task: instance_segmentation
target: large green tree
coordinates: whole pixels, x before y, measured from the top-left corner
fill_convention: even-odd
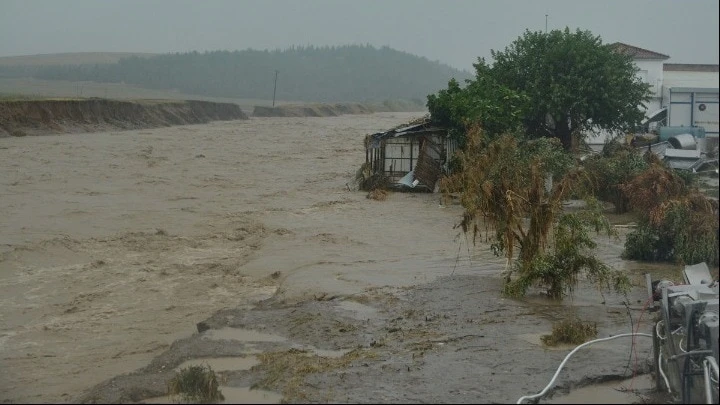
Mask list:
[[[524,107],[524,124],[529,133],[538,136],[551,136],[559,138],[566,148],[570,147],[573,134],[581,138],[588,130],[601,129],[612,131],[626,130],[638,124],[645,116],[639,106],[648,100],[649,86],[641,81],[637,75],[638,68],[633,63],[631,57],[614,51],[609,45],[604,45],[599,37],[588,31],[579,30],[572,32],[567,28],[546,33],[527,31],[503,51],[491,52],[494,59],[493,70],[495,78],[504,85],[527,95],[528,102]]]
[[[518,120],[526,133],[532,137],[557,137],[566,149],[571,149],[573,138],[581,139],[591,130],[623,131],[635,127],[644,117],[641,107],[649,98],[649,86],[639,79],[636,67],[629,56],[616,52],[608,45],[603,44],[600,38],[587,31],[578,30],[572,33],[568,28],[545,33],[527,31],[502,51],[492,51],[493,62],[490,66],[481,58],[476,65],[476,77],[461,89],[457,83],[451,83],[448,89],[428,97],[428,107],[433,118],[440,122],[449,117],[455,126],[466,125],[467,121],[478,122],[491,133],[498,129],[505,130],[513,128]]]

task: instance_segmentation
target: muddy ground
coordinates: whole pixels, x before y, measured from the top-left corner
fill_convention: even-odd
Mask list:
[[[270,399],[297,403],[515,403],[519,397],[540,392],[572,346],[544,349],[539,340],[541,333],[550,330],[552,321],[564,318],[569,311],[585,319],[598,320],[601,337],[629,330],[629,319],[624,306],[617,303],[604,306],[588,303],[573,306],[547,303],[543,300],[517,301],[498,298],[501,280],[487,275],[454,275],[440,278],[433,282],[406,288],[377,288],[358,295],[326,297],[290,305],[274,298],[262,302],[250,310],[233,309],[221,311],[200,325],[200,329],[212,328],[178,342],[142,370],[104,382],[79,399],[83,402],[133,402],[165,395],[167,382],[184,362],[199,358],[219,370],[223,387],[252,387],[279,393]],[[651,384],[639,375],[649,373],[651,349],[648,339],[637,341],[637,361],[629,362],[631,339],[601,343],[577,354],[567,366],[556,389],[561,394],[578,387],[612,381],[617,384],[595,391],[593,397],[580,398],[581,403],[643,403],[651,400]],[[246,369],[246,360],[270,351],[276,356]],[[235,363],[237,370],[217,361],[224,357]],[[617,395],[617,389],[628,388],[624,395]]]
[[[678,266],[640,264],[619,259],[626,227],[619,226],[620,239],[599,238],[598,255],[611,265],[629,272],[638,286],[628,297],[604,294],[583,282],[572,300],[555,304],[534,291],[524,300],[503,299],[499,294],[504,261],[493,256],[486,245],[474,247],[454,228],[463,210],[433,194],[391,193],[386,201],[374,201],[352,187],[356,169],[364,162],[363,136],[409,121],[418,114],[380,113],[370,115],[312,118],[263,118],[149,130],[0,139],[0,190],[6,215],[0,217],[0,402],[113,402],[162,401],[167,382],[186,361],[206,362],[219,372],[223,391],[230,402],[512,402],[543,389],[571,347],[548,349],[539,344],[540,335],[550,332],[553,322],[574,314],[598,324],[599,338],[629,332],[632,324],[649,333],[651,315],[644,310],[643,272],[678,278]],[[612,401],[619,389],[632,388],[620,402],[644,401],[649,393],[650,338],[638,338],[631,357],[631,339],[621,338],[584,349],[569,362],[550,401],[562,401],[562,394],[584,385],[606,383],[582,398],[590,402]],[[629,218],[613,218],[621,226]]]

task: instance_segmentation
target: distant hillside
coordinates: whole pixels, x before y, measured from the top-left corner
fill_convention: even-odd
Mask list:
[[[21,74],[47,80],[90,81],[108,83],[123,83],[153,89],[172,89],[186,93],[217,97],[272,99],[276,69],[278,73],[276,98],[286,100],[330,102],[355,101],[378,101],[396,99],[414,100],[424,105],[427,95],[446,87],[448,80],[454,77],[461,82],[471,77],[469,73],[418,56],[384,47],[362,46],[353,45],[337,47],[294,47],[286,50],[266,51],[252,50],[179,53],[140,57],[134,56],[120,58],[117,63],[105,64],[101,63],[45,66],[20,72],[19,66],[13,70],[0,66],[0,77],[17,77]]]
[[[147,57],[156,55],[158,54],[144,53],[116,52],[85,52],[81,53],[69,53],[47,54],[16,56],[10,56],[0,57],[0,66],[40,66],[65,65],[88,64],[108,64],[117,63],[120,59],[134,56],[141,57]]]

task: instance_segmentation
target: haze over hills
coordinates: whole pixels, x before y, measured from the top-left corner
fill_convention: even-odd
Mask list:
[[[42,63],[5,63],[0,57],[0,77],[30,77],[47,80],[88,81],[103,83],[123,83],[145,88],[175,90],[185,93],[216,97],[269,99],[273,97],[276,70],[278,72],[276,98],[287,100],[330,102],[353,101],[411,100],[424,105],[427,95],[446,87],[448,80],[454,78],[461,82],[471,77],[471,73],[456,69],[442,63],[386,47],[376,48],[370,45],[350,45],[335,47],[293,47],[283,50],[258,50],[197,52],[153,55],[149,54],[120,56],[115,63],[97,53],[94,58],[68,58],[66,53],[62,64],[52,60],[51,55],[42,55],[42,59],[26,57],[29,62],[46,61]]]

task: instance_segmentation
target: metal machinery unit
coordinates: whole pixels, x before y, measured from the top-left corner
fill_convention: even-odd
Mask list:
[[[680,403],[700,403],[717,404],[719,400],[718,393],[718,378],[719,287],[717,279],[713,281],[706,263],[702,263],[684,267],[685,285],[676,285],[666,280],[652,282],[647,274],[648,291],[659,311],[653,334],[653,342],[656,384],[657,390],[667,390]]]

